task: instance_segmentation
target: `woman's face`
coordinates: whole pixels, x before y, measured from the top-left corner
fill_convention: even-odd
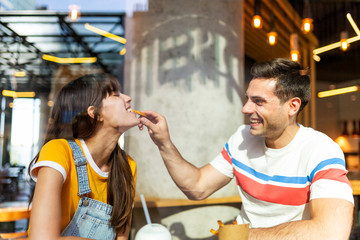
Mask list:
[[[130,111],[131,107],[130,105],[131,97],[126,95],[119,92],[113,92],[102,100],[102,106],[100,112],[100,118],[103,122],[103,126],[113,128],[122,133],[131,128],[138,125],[139,121],[135,113]]]

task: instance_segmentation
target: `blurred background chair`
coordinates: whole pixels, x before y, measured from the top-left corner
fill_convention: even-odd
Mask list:
[[[0,239],[27,239],[27,231],[29,223],[30,214],[31,210],[28,206],[28,202],[9,202],[0,204]]]

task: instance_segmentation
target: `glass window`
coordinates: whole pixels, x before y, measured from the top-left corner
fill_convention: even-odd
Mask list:
[[[39,150],[38,148],[39,134],[40,112],[40,99],[24,98],[15,98],[13,104],[12,114],[11,135],[10,160],[10,165],[16,165],[27,166]]]

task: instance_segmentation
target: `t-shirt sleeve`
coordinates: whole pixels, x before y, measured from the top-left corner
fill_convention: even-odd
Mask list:
[[[310,200],[321,198],[338,198],[347,200],[354,204],[353,191],[350,183],[346,175],[348,171],[346,170],[345,165],[344,157],[342,152],[338,145],[335,142],[330,149],[328,147],[326,153],[321,154],[319,150],[318,154],[314,157],[318,159],[315,165],[311,168],[312,170],[309,175],[311,183],[310,188]]]
[[[246,125],[241,125],[234,134],[230,137],[228,141],[225,145],[222,150],[210,163],[213,167],[226,176],[233,179],[234,175],[232,163],[232,156],[230,152],[232,148],[237,148],[239,144],[243,141],[243,132],[248,132],[247,128],[246,130]]]
[[[30,174],[32,179],[36,182],[37,178],[38,170],[42,167],[50,167],[58,171],[62,174],[64,181],[65,181],[67,176],[70,171],[70,167],[71,151],[69,151],[69,147],[67,141],[62,139],[61,140],[57,139],[59,140],[54,140],[50,141],[44,145],[40,151],[38,160],[31,168]]]
[[[221,152],[217,155],[215,159],[210,162],[211,165],[220,172],[226,176],[230,177],[228,178],[232,178],[234,177],[233,170],[231,162],[231,159],[227,149],[228,149],[228,143],[227,143]]]

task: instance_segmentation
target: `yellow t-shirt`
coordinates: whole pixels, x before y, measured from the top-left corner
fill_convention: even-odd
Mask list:
[[[61,232],[66,228],[76,211],[80,198],[78,195],[78,182],[75,163],[73,159],[72,151],[68,143],[65,139],[56,139],[50,141],[43,146],[40,152],[39,158],[37,162],[33,167],[30,173],[35,181],[39,168],[44,166],[51,167],[59,171],[64,176],[64,181],[61,196]],[[76,143],[80,146],[87,160],[87,167],[89,184],[91,192],[88,197],[102,202],[107,203],[107,179],[108,173],[101,171],[93,160],[87,147],[84,141],[76,139]],[[136,163],[128,154],[128,161],[136,184]]]

